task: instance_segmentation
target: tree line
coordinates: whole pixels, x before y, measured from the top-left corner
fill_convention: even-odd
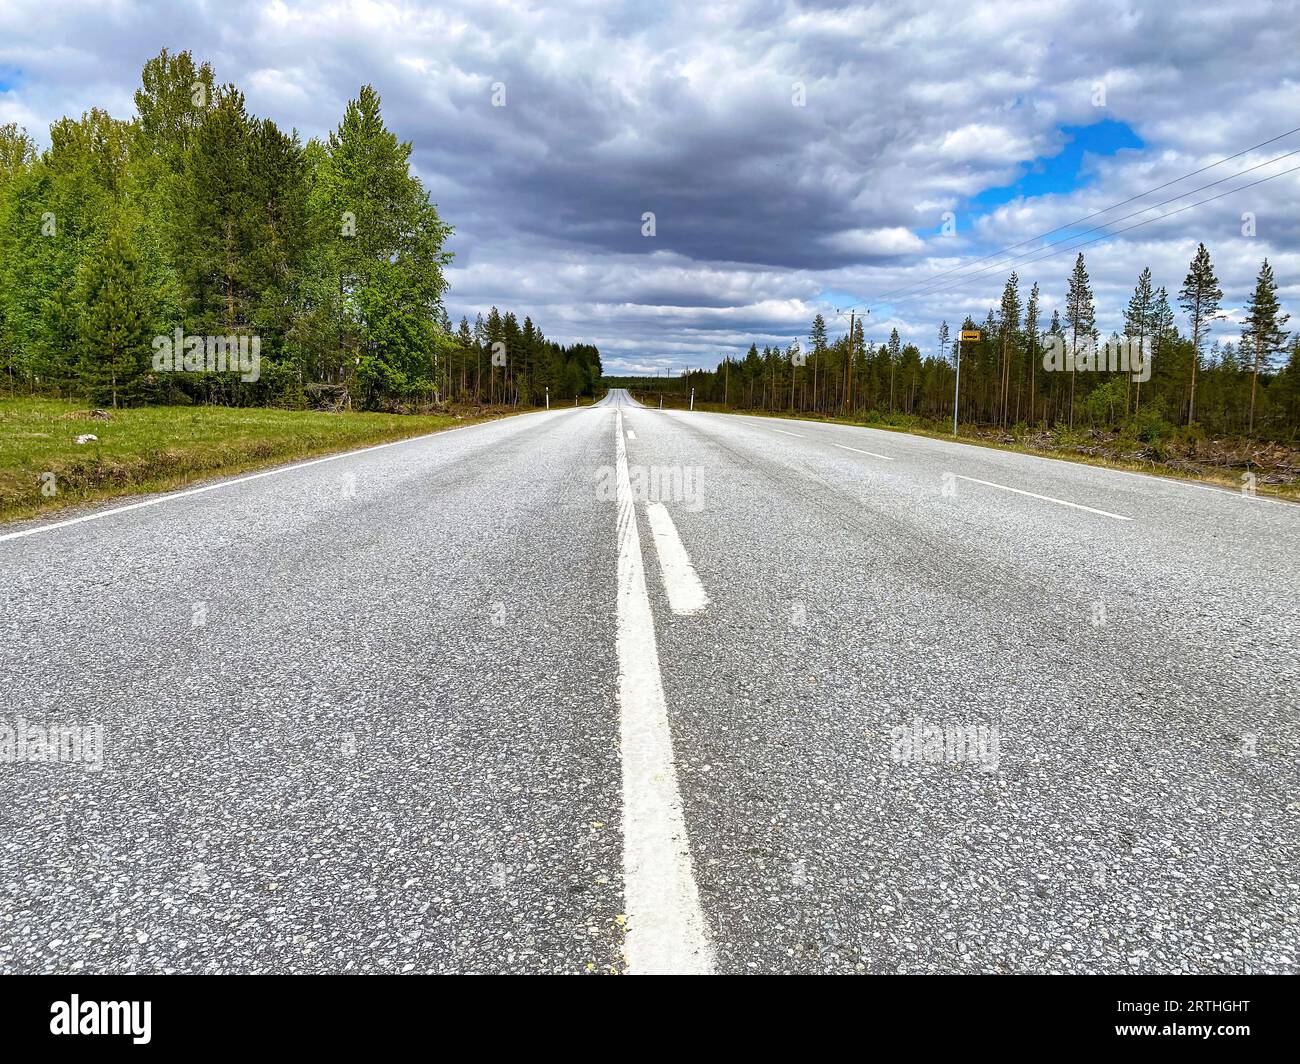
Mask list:
[[[1025,293],[1016,272],[1007,279],[999,304],[981,322],[969,317],[952,329],[945,320],[938,326],[935,352],[924,356],[915,344],[903,343],[896,328],[879,344],[866,343],[862,318],[853,319],[852,332],[830,339],[823,315],[814,318],[805,346],[799,339],[784,347],[752,344],[744,358],[726,357],[715,369],[685,373],[684,385],[695,388],[697,399],[749,409],[819,413],[882,420],[912,417],[950,421],[953,411],[957,331],[979,332],[979,339],[961,342],[960,421],[987,426],[1125,430],[1147,437],[1188,425],[1194,431],[1289,440],[1300,438],[1300,336],[1291,337],[1271,266],[1265,259],[1244,311],[1240,342],[1221,344],[1212,337],[1214,323],[1224,317],[1223,296],[1208,250],[1201,244],[1177,293],[1156,286],[1150,268],[1143,269],[1123,313],[1125,337],[1149,350],[1149,380],[1142,373],[1044,369],[1044,355],[1053,345],[1083,365],[1086,351],[1103,351],[1120,336],[1103,337],[1096,325],[1096,306],[1083,254],[1079,255],[1067,281],[1065,301],[1046,321],[1037,282]]]
[[[531,319],[497,311],[452,325],[443,302],[450,232],[410,164],[412,147],[386,128],[376,90],[364,85],[328,138],[307,140],[249,112],[235,85],[217,83],[212,66],[165,50],[145,64],[131,120],[118,119],[99,109],[54,123],[44,152],[18,125],[0,126],[0,377],[9,394],[83,396],[102,406],[139,402],[316,405],[395,409],[448,400],[535,405],[547,395],[591,395],[602,370],[595,347],[550,343]],[[260,361],[256,373],[216,372],[198,358],[159,369],[158,346],[171,338],[255,339]]]

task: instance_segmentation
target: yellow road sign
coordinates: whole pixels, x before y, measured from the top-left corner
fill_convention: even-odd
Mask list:
[[[960,333],[960,339],[963,341],[979,341],[981,338],[981,332],[978,330],[962,330]]]

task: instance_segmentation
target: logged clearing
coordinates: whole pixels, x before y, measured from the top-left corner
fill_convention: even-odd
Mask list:
[[[1191,480],[1300,501],[1300,447],[1294,443],[1208,436],[1199,429],[1168,428],[1168,433],[1146,437],[1115,431],[1018,426],[1005,427],[960,425],[960,442],[1118,469]],[[951,440],[950,423],[899,414],[850,417],[737,408],[717,403],[696,402],[695,410],[852,425]],[[689,399],[679,392],[636,390],[632,397],[652,408],[687,409]]]

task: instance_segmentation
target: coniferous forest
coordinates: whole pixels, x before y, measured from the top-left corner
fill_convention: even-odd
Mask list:
[[[691,371],[679,387],[694,387],[697,400],[746,409],[805,412],[901,423],[914,419],[949,422],[954,401],[954,348],[959,330],[979,330],[980,340],[961,344],[960,420],[964,423],[1005,428],[1044,426],[1129,433],[1150,443],[1175,433],[1206,433],[1293,442],[1300,438],[1300,334],[1291,333],[1271,265],[1262,261],[1251,296],[1236,318],[1242,325],[1240,343],[1219,343],[1213,332],[1228,310],[1208,250],[1200,245],[1184,277],[1157,280],[1144,268],[1122,313],[1125,337],[1149,345],[1150,376],[1144,383],[1125,372],[1045,371],[1042,358],[1053,335],[1070,354],[1120,338],[1098,332],[1096,306],[1082,253],[1067,278],[1057,280],[1066,296],[1060,308],[1045,316],[1039,283],[1026,288],[1015,272],[1007,281],[1000,302],[984,319],[937,323],[933,351],[924,357],[916,344],[903,343],[896,328],[878,342],[867,341],[862,317],[854,318],[853,331],[832,339],[822,314],[813,320],[807,340],[776,347],[751,345],[743,359],[725,359],[713,371]]]
[[[247,111],[244,95],[186,52],[163,52],[146,63],[129,120],[95,109],[51,126],[48,148],[40,152],[28,132],[12,124],[0,127],[0,390],[11,396],[83,397],[100,406],[195,403],[399,410],[452,402],[528,405],[592,394],[602,373],[598,351],[591,345],[562,346],[546,339],[535,321],[497,310],[453,324],[444,308],[450,227],[411,168],[412,147],[386,128],[375,89],[364,85],[326,140],[307,140]],[[200,359],[183,372],[157,370],[157,345],[172,337],[255,338],[261,361],[255,374],[216,370]]]

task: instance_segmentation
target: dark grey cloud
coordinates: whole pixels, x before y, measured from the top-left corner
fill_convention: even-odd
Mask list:
[[[1125,2],[832,4],[828,3],[580,4],[543,8],[461,1],[443,4],[251,2],[187,6],[126,0],[113,4],[10,0],[0,15],[0,118],[21,121],[40,134],[51,119],[98,104],[127,114],[141,63],[163,46],[191,49],[244,89],[253,108],[311,136],[327,133],[361,83],[377,85],[391,126],[415,145],[415,162],[446,218],[456,226],[451,312],[471,314],[494,303],[530,314],[557,340],[589,339],[631,366],[702,364],[739,347],[803,335],[813,314],[933,275],[951,264],[1059,225],[1300,123],[1300,61],[1294,52],[1295,2],[1262,0],[1218,7]],[[1104,327],[1109,329],[1143,264],[1176,289],[1198,239],[1211,245],[1230,304],[1241,303],[1262,257],[1269,254],[1292,304],[1300,312],[1300,228],[1294,175],[1086,249]],[[1127,124],[1147,144],[1144,152],[1084,160],[1085,182],[976,216],[969,198],[1018,179],[1028,164],[1061,150],[1061,127],[1091,124],[1102,117]],[[869,335],[892,328],[930,347],[939,318],[980,317],[996,300],[1006,271],[992,271],[960,287],[950,284],[869,319]],[[1020,268],[1023,282],[1040,281],[1048,308],[1062,296],[1072,253]],[[958,215],[957,237],[934,235],[945,210]],[[1241,213],[1258,214],[1258,236],[1241,236]],[[656,215],[655,237],[640,234],[645,210]],[[505,85],[506,107],[491,106],[495,83]]]

